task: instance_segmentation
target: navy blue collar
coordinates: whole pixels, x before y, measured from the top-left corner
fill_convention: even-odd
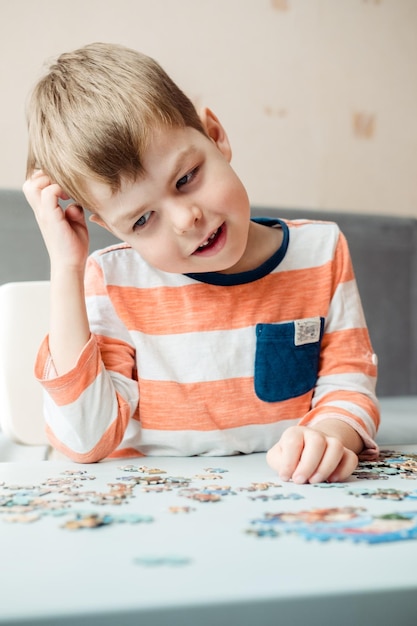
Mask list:
[[[197,281],[219,286],[230,286],[249,283],[258,280],[271,273],[279,264],[285,256],[289,242],[289,229],[285,222],[279,219],[263,217],[251,218],[255,222],[271,227],[279,225],[282,229],[283,233],[283,239],[281,244],[274,254],[258,267],[249,271],[232,274],[226,274],[217,272],[195,273],[185,274],[189,277]]]

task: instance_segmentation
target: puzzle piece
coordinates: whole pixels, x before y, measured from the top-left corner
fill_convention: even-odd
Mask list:
[[[90,513],[86,512],[79,512],[71,519],[66,521],[61,527],[70,530],[90,529],[117,523],[127,523],[131,524],[144,523],[149,523],[154,521],[152,516],[132,514],[118,516],[110,514],[98,514],[94,512]]]
[[[291,500],[296,500],[303,499],[306,497],[298,493],[278,494],[265,494],[261,493],[253,496],[247,496],[252,500],[260,500],[265,502],[268,501]]]
[[[264,491],[268,490],[272,487],[282,487],[282,485],[277,483],[272,482],[268,481],[270,482],[253,482],[247,487],[241,487],[237,489],[240,491],[250,491],[248,492],[257,491]]]
[[[168,511],[175,514],[180,513],[188,513],[196,510],[195,508],[188,506],[170,506],[168,510],[170,510]]]
[[[142,474],[165,474],[166,472],[167,471],[161,469],[155,468],[150,468],[146,466],[138,466],[131,464],[120,466],[117,468],[127,472],[136,472]]]
[[[144,555],[135,558],[134,561],[135,564],[147,567],[159,567],[163,566],[176,567],[183,566],[187,565],[191,563],[191,559],[187,557],[179,555]]]

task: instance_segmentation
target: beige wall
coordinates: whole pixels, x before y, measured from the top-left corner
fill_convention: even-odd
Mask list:
[[[234,151],[233,166],[246,184],[253,204],[417,215],[417,0],[25,0],[0,0],[0,52],[1,118],[0,187],[20,187],[24,176],[26,149],[24,103],[27,93],[40,73],[44,59],[96,40],[124,43],[154,56],[197,103],[211,105],[227,129]]]

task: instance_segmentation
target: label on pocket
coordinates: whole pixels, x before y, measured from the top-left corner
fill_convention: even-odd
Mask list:
[[[311,343],[315,343],[319,341],[321,332],[321,322],[319,316],[314,318],[308,318],[296,320],[294,322],[294,344],[297,346],[303,345]]]

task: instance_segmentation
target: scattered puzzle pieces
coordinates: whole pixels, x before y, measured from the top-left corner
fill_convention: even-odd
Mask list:
[[[410,500],[417,500],[417,490],[412,492],[392,488],[382,489],[384,488],[379,488],[375,490],[369,489],[358,489],[360,488],[348,491],[348,495],[353,495],[356,497],[361,497],[379,500],[391,500],[395,501]]]
[[[164,505],[160,512],[161,516],[193,513],[193,520],[206,513],[206,503],[217,503],[232,497],[250,499],[255,510],[259,510],[263,503],[274,503],[276,511],[263,513],[251,522],[244,518],[238,532],[249,522],[250,527],[245,531],[249,536],[263,538],[278,538],[290,532],[309,540],[315,539],[321,541],[348,539],[356,543],[377,543],[417,538],[417,511],[391,511],[383,515],[373,515],[368,510],[371,500],[405,503],[417,500],[417,489],[398,488],[398,480],[395,486],[372,488],[365,486],[367,481],[386,481],[393,477],[417,480],[417,454],[405,454],[385,449],[375,462],[361,461],[348,483],[325,483],[288,488],[288,484],[271,481],[253,481],[245,485],[224,485],[224,475],[229,471],[220,467],[206,467],[191,477],[171,475],[166,469],[133,464],[118,466],[123,475],[117,476],[102,489],[94,489],[95,476],[83,469],[67,469],[58,476],[52,476],[37,484],[8,484],[4,481],[0,482],[0,520],[10,523],[23,525],[42,522],[46,517],[56,517],[58,527],[68,530],[101,529],[119,524],[157,523],[157,519],[146,511],[147,498],[159,498],[159,494],[165,494]],[[348,506],[324,508],[305,507],[302,511],[289,511],[287,502],[305,499],[306,503],[315,488],[336,488],[345,495],[361,500],[369,506]],[[137,563],[148,566],[183,564],[184,556],[145,556],[137,558]],[[129,505],[139,497],[142,509],[137,514]],[[182,504],[179,498],[186,498],[193,501],[193,506]],[[223,514],[222,506],[213,508]],[[172,503],[167,505],[167,497],[172,498]]]
[[[371,515],[363,507],[334,507],[336,508],[313,509],[296,512],[266,513],[262,519],[252,520],[253,527],[245,532],[259,536],[267,536],[272,537],[284,534],[295,534],[305,539],[322,541],[335,540],[350,540],[356,543],[364,543],[375,544],[383,542],[399,541],[417,538],[417,511],[395,512],[383,515]],[[271,528],[273,532],[268,532]]]
[[[360,479],[375,480],[381,479],[385,480],[394,475],[398,475],[402,478],[413,479],[417,479],[417,454],[410,453],[406,455],[390,450],[382,450],[377,460],[369,462],[360,461],[357,468],[352,474]]]

